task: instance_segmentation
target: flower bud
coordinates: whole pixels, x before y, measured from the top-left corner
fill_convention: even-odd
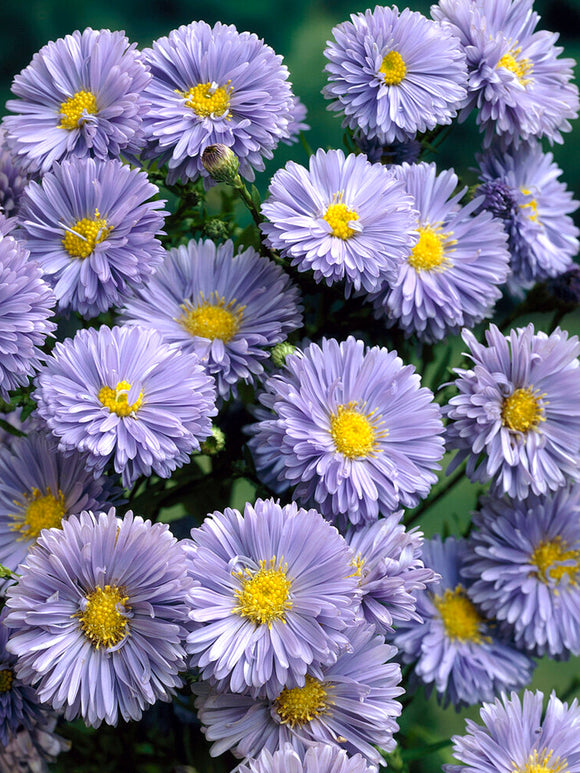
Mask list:
[[[200,448],[201,453],[211,456],[218,454],[224,449],[226,440],[224,432],[220,428],[213,424],[211,435],[202,442]]]
[[[217,182],[224,182],[230,184],[234,184],[238,176],[239,160],[230,148],[223,144],[207,145],[202,154],[202,164],[212,179]]]
[[[272,349],[270,355],[271,360],[274,366],[281,369],[285,364],[286,358],[297,350],[297,347],[286,341],[284,341],[275,345]]]

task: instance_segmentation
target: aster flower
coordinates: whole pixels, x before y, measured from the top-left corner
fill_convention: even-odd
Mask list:
[[[16,669],[18,678],[35,686],[40,700],[62,710],[66,719],[82,717],[87,725],[98,727],[102,721],[115,725],[120,715],[124,720],[139,719],[144,709],[158,700],[168,701],[182,682],[178,673],[186,668],[184,647],[191,581],[188,577],[185,553],[164,523],[153,524],[128,512],[122,520],[117,518],[113,507],[108,513],[82,513],[64,521],[61,529],[44,530],[27,556],[19,583],[8,590],[6,622],[13,628],[7,648],[18,657]]]
[[[49,528],[60,528],[62,520],[73,513],[77,514],[86,509],[97,510],[107,510],[117,496],[109,480],[103,477],[96,479],[91,470],[87,469],[85,457],[75,453],[65,455],[57,449],[57,441],[53,436],[38,432],[33,432],[26,437],[14,438],[10,448],[0,448],[0,563],[14,572],[25,559],[29,548],[34,545],[42,529]]]
[[[578,111],[578,88],[572,83],[574,60],[558,58],[564,49],[555,45],[559,35],[542,30],[535,31],[540,18],[533,8],[533,0],[440,0],[439,4],[431,7],[431,14],[435,19],[446,23],[457,36],[466,53],[468,72],[468,99],[460,118],[465,118],[476,106],[478,124],[485,133],[484,145],[489,146],[498,135],[503,147],[532,139],[546,137],[552,142],[562,142],[561,132],[571,131],[569,120],[576,118]]]
[[[308,748],[304,755],[299,755],[290,744],[286,744],[283,748],[273,754],[266,749],[262,752],[256,760],[251,760],[246,764],[242,764],[238,769],[239,773],[294,773],[372,773],[377,768],[367,766],[365,758],[358,754],[353,757],[349,757],[346,752],[335,746],[324,744],[315,744]]]
[[[240,173],[252,181],[255,170],[264,170],[264,158],[271,158],[279,140],[289,138],[289,127],[294,118],[295,100],[288,80],[288,70],[274,51],[254,34],[238,32],[234,26],[216,23],[213,28],[201,20],[172,31],[169,35],[154,42],[153,47],[143,52],[154,78],[145,93],[151,101],[151,109],[145,120],[146,132],[149,143],[146,156],[169,164],[168,183],[195,179],[200,175],[207,176],[201,161],[201,153],[206,146],[221,143],[231,148],[240,161]]]
[[[17,114],[4,119],[9,145],[15,157],[32,173],[45,173],[57,162],[68,158],[76,160],[90,155],[100,159],[115,158],[122,153],[135,154],[144,143],[142,119],[149,106],[142,94],[151,77],[138,52],[121,31],[97,30],[87,28],[49,43],[35,54],[30,64],[13,80],[12,91],[19,98],[7,101],[7,109]]]
[[[426,585],[435,581],[436,576],[432,569],[424,566],[422,559],[422,533],[414,529],[407,532],[401,522],[402,510],[376,522],[347,532],[346,539],[353,553],[362,597],[362,609],[366,621],[375,625],[377,632],[387,636],[400,621],[420,620],[416,610],[416,592],[425,589]]]
[[[449,538],[443,542],[437,537],[423,544],[424,563],[442,576],[440,580],[426,591],[417,593],[417,610],[423,622],[401,623],[393,638],[393,642],[400,652],[404,663],[414,663],[414,676],[427,687],[428,693],[434,687],[446,706],[450,701],[456,708],[490,700],[502,690],[519,689],[530,682],[534,664],[526,655],[514,649],[497,636],[493,625],[482,616],[469,597],[469,584],[461,580],[461,568],[465,561],[466,549],[465,541]]]
[[[415,335],[421,340],[431,343],[459,330],[462,326],[471,327],[492,313],[494,304],[502,296],[498,286],[505,282],[509,272],[509,254],[506,248],[506,237],[501,223],[486,212],[474,215],[479,203],[477,199],[462,207],[459,203],[466,190],[455,193],[459,179],[452,169],[437,173],[435,164],[420,163],[414,165],[404,164],[396,169],[396,175],[404,183],[406,190],[413,198],[413,205],[418,212],[419,242],[406,254],[397,281],[382,286],[380,291],[372,295],[377,316],[386,316],[388,325],[397,324],[408,336]]]
[[[283,508],[273,500],[257,500],[254,506],[246,504],[243,516],[239,511],[227,508],[224,513],[215,512],[200,528],[192,530],[190,573],[200,587],[196,587],[191,618],[200,625],[187,637],[187,650],[193,654],[192,665],[200,667],[202,678],[217,683],[218,689],[276,698],[284,688],[304,687],[306,672],[318,673],[320,666],[335,663],[340,649],[350,645],[344,631],[348,624],[353,624],[358,605],[357,579],[352,570],[351,553],[340,533],[315,511],[299,509],[294,503]]]
[[[309,159],[309,170],[291,161],[273,176],[269,189],[269,198],[262,204],[262,212],[269,221],[261,226],[269,246],[281,251],[282,257],[290,258],[300,271],[313,270],[315,282],[326,281],[327,285],[347,279],[347,297],[352,289],[372,291],[384,277],[396,278],[403,258],[416,239],[410,199],[388,171],[379,164],[371,165],[365,157],[351,154],[346,158],[341,150],[319,151]]]
[[[334,40],[330,41],[324,53],[329,62],[325,67],[329,82],[323,90],[324,96],[332,101],[328,109],[345,114],[343,125],[359,131],[370,140],[376,138],[384,145],[397,141],[405,141],[438,125],[449,124],[466,98],[467,74],[464,54],[457,40],[445,27],[426,18],[417,12],[377,6],[373,11],[351,15],[351,21],[343,22],[333,29]]]
[[[78,160],[55,165],[52,172],[44,176],[41,184],[30,182],[22,201],[19,219],[22,235],[33,259],[39,263],[48,282],[52,284],[61,311],[72,309],[87,317],[92,317],[122,303],[131,290],[148,280],[162,261],[163,251],[157,236],[162,233],[165,212],[161,212],[164,202],[150,199],[159,189],[148,181],[147,174],[116,161]]]
[[[71,744],[54,732],[57,722],[55,717],[45,716],[40,720],[29,730],[23,727],[16,731],[10,738],[6,746],[0,748],[0,773],[49,773],[48,763],[54,763],[60,753],[69,749]]]
[[[542,709],[544,696],[539,690],[535,693],[525,690],[522,701],[514,692],[510,697],[504,695],[493,703],[485,704],[479,712],[483,725],[478,725],[470,719],[466,720],[467,731],[465,736],[453,736],[454,755],[463,765],[443,765],[444,773],[482,773],[542,771],[549,773],[576,772],[580,765],[580,708],[576,699],[570,705],[563,703],[552,692],[544,714]]]
[[[40,267],[28,260],[29,254],[22,244],[9,236],[0,236],[0,398],[9,401],[9,391],[28,384],[28,379],[39,366],[42,356],[40,348],[56,326],[49,320],[53,315],[55,299],[49,287],[42,279]]]
[[[21,196],[28,181],[27,175],[15,161],[8,148],[6,137],[6,131],[3,121],[0,125],[0,206],[4,214],[8,217],[10,217],[16,214]]]
[[[334,665],[323,669],[321,677],[307,676],[304,687],[286,688],[273,700],[255,700],[251,696],[217,691],[204,682],[194,684],[192,689],[198,696],[195,703],[206,739],[214,742],[209,753],[215,757],[230,748],[237,757],[255,757],[264,749],[273,754],[289,743],[302,755],[315,743],[320,742],[344,749],[348,755],[361,754],[373,764],[380,764],[384,760],[372,744],[391,752],[396,745],[392,735],[399,729],[395,721],[402,708],[395,698],[404,692],[398,685],[401,677],[399,664],[387,662],[397,651],[374,633],[374,627],[362,624],[350,630],[351,649],[342,653]]]
[[[439,410],[429,390],[422,387],[413,366],[404,366],[396,353],[380,347],[366,348],[363,342],[350,337],[340,344],[333,339],[310,345],[302,354],[288,356],[284,371],[267,379],[260,401],[271,411],[270,420],[262,421],[250,429],[253,436],[249,443],[259,471],[275,464],[279,479],[295,486],[294,495],[301,502],[311,504],[330,520],[358,525],[377,520],[379,513],[389,514],[400,505],[412,507],[427,495],[436,478],[434,471],[443,452],[442,427]]]
[[[469,594],[483,611],[501,623],[516,645],[540,657],[546,654],[560,659],[571,654],[580,655],[580,567],[580,485],[560,489],[555,495],[538,497],[531,496],[524,502],[485,497],[481,511],[472,518],[475,529],[470,535],[469,554],[463,574],[474,580]]]
[[[136,327],[108,328],[103,326],[99,329],[80,330],[73,338],[57,344],[38,377],[35,397],[39,413],[59,440],[59,449],[87,453],[87,464],[98,476],[109,459],[113,457],[115,470],[123,475],[123,484],[128,487],[141,475],[149,476],[153,472],[165,478],[189,460],[189,456],[211,432],[211,416],[216,415],[213,379],[207,375],[194,355],[180,352],[174,347],[164,343],[156,331]]]
[[[459,450],[448,469],[449,473],[467,459],[466,473],[470,480],[481,482],[491,480],[498,496],[506,493],[513,498],[525,499],[529,493],[542,494],[563,486],[567,480],[580,480],[580,371],[578,359],[580,344],[576,336],[570,337],[558,328],[549,336],[541,331],[536,334],[531,323],[525,328],[513,330],[505,337],[494,324],[486,332],[487,346],[479,344],[471,332],[464,330],[462,336],[470,351],[469,356],[474,364],[472,369],[455,369],[459,394],[451,399],[445,410],[450,421],[446,431],[447,448]]]
[[[167,342],[177,344],[182,351],[195,353],[202,361],[207,370],[215,377],[219,394],[224,398],[236,393],[236,382],[252,383],[255,376],[263,372],[262,361],[268,357],[268,348],[284,340],[289,332],[301,326],[302,317],[298,291],[280,267],[250,248],[236,255],[231,240],[219,246],[208,240],[196,242],[192,240],[187,245],[169,251],[162,266],[146,287],[140,290],[127,302],[123,314],[124,322],[155,328]]]
[[[508,152],[491,152],[479,158],[483,185],[494,186],[502,185],[506,187],[509,199],[513,204],[504,221],[509,237],[512,275],[510,283],[517,288],[527,287],[539,280],[559,275],[571,267],[573,258],[579,250],[578,231],[570,215],[579,205],[563,182],[558,181],[561,171],[553,161],[552,153],[544,154],[539,143],[530,143]],[[489,207],[487,200],[482,206]]]

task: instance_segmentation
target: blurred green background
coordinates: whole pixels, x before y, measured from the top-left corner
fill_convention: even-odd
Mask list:
[[[35,51],[47,42],[84,27],[122,29],[142,47],[176,27],[196,19],[236,24],[237,29],[254,31],[286,59],[296,93],[306,105],[312,130],[306,135],[311,148],[342,146],[340,119],[328,112],[320,91],[325,82],[323,49],[334,25],[348,18],[350,13],[366,10],[366,3],[341,0],[244,0],[218,0],[194,2],[186,0],[106,0],[72,3],[68,0],[28,0],[27,4],[0,0],[0,102],[5,104],[13,76],[27,65]],[[145,759],[165,730],[157,724],[159,715],[155,712],[143,729],[125,728],[121,734],[105,727],[94,736],[79,725],[71,733],[76,749],[63,757],[57,769],[72,771],[166,771],[174,768]],[[443,712],[433,697],[427,702],[420,693],[404,712],[401,726],[414,748],[436,743],[464,730],[464,717],[477,717],[477,708],[457,713],[451,708]],[[567,55],[580,60],[580,0],[537,0],[536,5],[544,28],[560,32],[560,41]],[[464,528],[475,502],[475,490],[466,480],[448,497],[444,498],[421,524],[428,536],[444,528],[456,533]],[[439,166],[469,170],[482,143],[472,120],[463,126],[456,126],[436,159]],[[580,671],[577,659],[566,663],[542,662],[532,685],[548,693],[554,688],[560,695],[574,695],[573,679]],[[564,179],[580,200],[580,121],[566,137],[566,145],[554,147],[554,156],[564,171]],[[305,164],[307,154],[299,143],[289,148],[282,146],[257,182],[263,192],[273,171],[291,158]],[[406,759],[413,773],[432,773],[451,758],[447,747],[419,759]],[[580,333],[580,315],[568,315],[562,325],[574,333]],[[411,8],[427,14],[430,2],[415,0]],[[249,490],[237,491],[238,506],[253,493]],[[546,330],[550,320],[536,315],[534,322]],[[465,172],[463,179],[468,185],[476,181],[473,173]],[[461,342],[454,341],[455,363],[460,356]],[[227,771],[227,763],[217,763],[211,770]],[[188,743],[200,744],[197,735],[185,737]],[[175,750],[176,762],[183,761],[182,750]],[[203,759],[204,753],[201,748],[192,755]],[[198,773],[209,773],[210,768],[199,766]]]

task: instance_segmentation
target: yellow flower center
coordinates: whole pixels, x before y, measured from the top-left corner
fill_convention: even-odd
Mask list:
[[[129,597],[124,595],[121,589],[116,586],[107,585],[103,588],[98,587],[86,597],[87,605],[84,611],[75,615],[79,617],[82,630],[85,635],[98,650],[100,646],[108,647],[114,646],[124,639],[128,632],[127,628],[128,622],[127,617],[119,611],[119,607],[124,607],[125,611],[129,609],[126,605]]]
[[[224,296],[220,297],[214,292],[207,301],[201,293],[201,302],[195,307],[188,299],[180,306],[184,313],[176,320],[192,335],[207,338],[211,340],[220,339],[225,343],[229,342],[238,331],[243,317],[244,306],[236,306],[236,299],[226,303]]]
[[[72,227],[68,228],[62,241],[63,246],[70,256],[83,259],[91,255],[95,248],[96,244],[100,243],[105,240],[113,229],[112,225],[108,227],[106,219],[101,217],[99,210],[95,209],[95,219],[83,218],[77,221]]]
[[[522,85],[526,86],[531,80],[530,76],[534,67],[531,61],[525,57],[520,58],[521,48],[515,45],[507,53],[502,56],[498,62],[497,67],[502,67],[515,74]]]
[[[459,585],[453,590],[447,588],[442,596],[434,596],[434,604],[442,619],[447,636],[451,639],[466,642],[480,643],[484,640],[480,632],[483,620],[472,603],[465,594],[463,587]]]
[[[20,532],[19,539],[36,540],[43,528],[60,528],[62,520],[66,513],[64,494],[59,490],[57,496],[53,495],[49,486],[44,495],[38,488],[33,488],[31,494],[23,493],[23,502],[18,504],[22,504],[25,508],[23,513],[10,515],[16,523],[12,526],[12,530]]]
[[[222,117],[227,113],[229,109],[232,90],[228,83],[225,87],[219,87],[216,83],[207,82],[195,86],[186,91],[177,91],[181,96],[185,98],[185,104],[195,112],[199,117]]]
[[[406,74],[406,66],[400,54],[393,50],[388,53],[383,59],[379,71],[383,74],[384,78],[385,84],[389,86],[393,85],[397,85],[402,81]]]
[[[426,226],[418,226],[419,238],[408,259],[408,264],[418,272],[424,270],[444,270],[451,264],[446,254],[447,250],[456,242],[450,238],[452,236],[451,232],[444,233],[439,228],[428,225]]]
[[[526,196],[532,196],[531,200],[525,203],[520,205],[521,210],[529,209],[529,212],[527,212],[529,219],[533,222],[538,222],[538,204],[536,198],[534,198],[530,190],[525,188],[520,188],[521,192]]]
[[[11,689],[14,677],[14,672],[10,669],[2,669],[0,672],[0,694],[7,692]]]
[[[545,421],[543,414],[543,409],[539,398],[543,396],[538,394],[532,387],[516,389],[510,396],[504,399],[501,413],[503,425],[514,431],[525,432],[536,427],[541,421]]]
[[[81,90],[77,92],[70,98],[61,103],[59,110],[62,117],[58,128],[69,130],[74,130],[84,123],[83,118],[84,113],[92,114],[96,114],[98,110],[95,95],[88,91]]]
[[[360,219],[356,211],[348,209],[347,205],[341,201],[342,194],[334,194],[333,199],[322,219],[328,223],[332,230],[332,235],[346,241],[353,236],[358,231],[349,226],[349,222]]]
[[[513,773],[568,773],[568,769],[567,760],[558,757],[552,760],[553,750],[545,750],[539,751],[535,750],[530,754],[527,761],[523,766],[519,766],[512,762],[513,769]]]
[[[289,598],[291,583],[286,574],[286,567],[280,562],[277,566],[275,556],[268,563],[264,560],[260,561],[260,569],[254,573],[249,569],[244,569],[233,574],[241,581],[241,588],[234,592],[238,603],[232,611],[236,614],[246,617],[256,624],[271,627],[272,621],[277,619],[285,622],[285,612],[292,608],[292,602]]]
[[[374,411],[364,415],[358,408],[356,402],[351,402],[337,407],[337,412],[330,417],[330,433],[335,445],[336,451],[349,458],[365,458],[376,453],[378,446],[377,441],[387,435],[389,431],[377,429],[380,423],[374,415]]]
[[[328,692],[323,683],[307,674],[304,687],[285,688],[275,701],[275,707],[282,724],[288,724],[292,727],[302,725],[327,712],[329,704]]]
[[[131,415],[139,409],[143,400],[143,392],[141,391],[137,400],[133,403],[129,404],[127,395],[131,388],[131,384],[124,380],[117,383],[115,389],[104,385],[99,391],[98,398],[102,405],[108,408],[110,412],[116,413],[118,416],[125,417]]]
[[[534,550],[531,556],[531,561],[539,570],[539,579],[547,585],[551,580],[559,583],[566,574],[571,585],[577,585],[580,571],[580,549],[569,549],[569,545],[559,536],[554,539],[541,542]]]
[[[361,578],[365,561],[360,552],[350,561],[350,566],[352,566],[354,570],[350,576],[357,577]]]

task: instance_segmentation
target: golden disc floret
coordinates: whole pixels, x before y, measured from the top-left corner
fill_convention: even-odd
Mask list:
[[[541,401],[541,397],[533,387],[517,388],[512,394],[504,399],[501,412],[502,422],[508,429],[524,433],[534,429],[543,421],[545,420],[543,407]]]
[[[207,300],[201,293],[199,303],[195,306],[187,299],[180,307],[183,311],[182,315],[177,318],[177,322],[192,335],[210,339],[210,340],[219,339],[227,343],[234,337],[239,330],[243,317],[245,306],[237,305],[235,299],[228,302],[214,291]]]
[[[568,543],[559,536],[551,540],[546,540],[539,543],[534,550],[531,556],[531,561],[539,570],[539,579],[547,585],[552,581],[560,582],[567,575],[570,585],[577,585],[580,574],[580,549],[571,549]]]
[[[331,703],[328,696],[327,685],[307,674],[304,687],[285,688],[275,701],[274,705],[282,724],[288,724],[292,727],[300,726],[326,713]]]
[[[114,227],[107,225],[107,219],[102,217],[99,210],[95,209],[94,218],[82,218],[75,222],[71,227],[66,229],[62,244],[67,253],[72,257],[84,259],[92,254],[97,244],[103,242],[109,235]]]
[[[79,618],[83,633],[97,649],[101,647],[109,648],[116,645],[123,640],[128,633],[128,621],[127,614],[130,610],[127,604],[128,598],[120,587],[113,585],[105,585],[104,588],[98,587],[85,597],[87,602],[84,611],[76,614]]]
[[[400,84],[406,75],[407,69],[404,61],[402,57],[397,51],[392,50],[384,56],[379,70],[382,74],[386,85],[391,86]]]
[[[16,502],[24,508],[23,512],[11,515],[14,523],[10,528],[20,533],[18,539],[36,540],[43,528],[60,528],[63,518],[66,514],[66,507],[64,495],[59,489],[54,495],[49,486],[45,493],[34,487],[30,494],[23,493],[21,502]]]
[[[71,97],[61,103],[59,110],[61,116],[61,120],[58,127],[70,131],[75,129],[84,123],[83,118],[86,113],[95,115],[98,111],[96,98],[93,92],[82,90],[77,92]]]
[[[454,590],[446,589],[443,595],[433,596],[433,602],[442,620],[446,635],[449,639],[465,642],[481,643],[485,639],[479,630],[484,622],[473,604],[467,596],[462,586],[458,585]]]
[[[178,92],[185,100],[185,105],[200,117],[223,117],[229,110],[232,90],[228,83],[225,87],[220,87],[215,83],[207,82],[198,84],[186,91]]]
[[[233,574],[240,581],[241,587],[235,591],[237,603],[232,612],[248,619],[257,625],[266,625],[271,628],[273,620],[280,620],[285,623],[285,613],[292,608],[292,602],[290,598],[291,580],[287,577],[287,566],[281,562],[277,562],[275,556],[268,561],[260,560],[260,567],[256,572],[246,568]]]
[[[344,404],[338,405],[335,413],[330,416],[330,432],[336,451],[351,459],[358,458],[366,458],[376,453],[379,449],[378,440],[389,434],[386,429],[378,429],[381,423],[374,411],[365,414],[355,401]]]
[[[128,394],[131,388],[131,384],[124,380],[117,383],[115,387],[103,386],[98,393],[98,398],[102,405],[108,408],[110,412],[114,413],[121,417],[125,417],[135,414],[143,403],[143,392],[141,391],[137,400],[133,403],[128,403]]]

